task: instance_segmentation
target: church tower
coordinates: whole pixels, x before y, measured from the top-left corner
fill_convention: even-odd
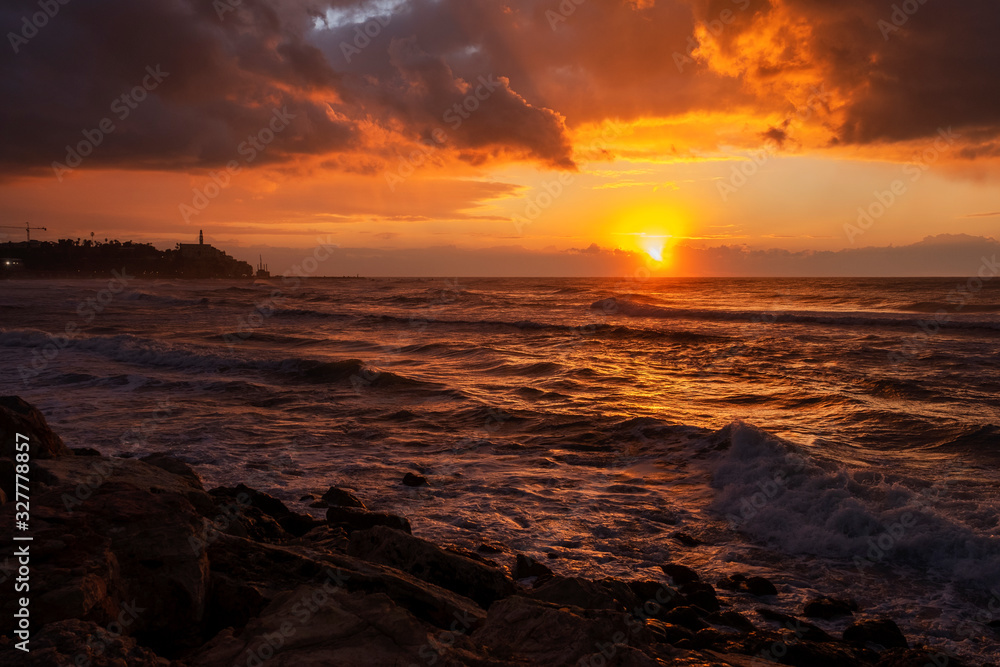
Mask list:
[[[203,231],[201,230],[199,230],[199,245],[203,245],[204,244],[203,237]]]

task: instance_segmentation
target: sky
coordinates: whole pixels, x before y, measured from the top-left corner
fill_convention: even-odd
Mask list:
[[[996,247],[1000,214],[1000,47],[1000,7],[992,0],[875,2],[866,0],[333,0],[7,0],[0,9],[0,213],[5,225],[44,225],[32,238],[119,238],[170,247],[205,230],[206,240],[247,261],[264,254],[273,271],[307,256],[317,245],[340,247],[329,275],[788,275],[972,275]],[[24,233],[0,228],[12,241]]]

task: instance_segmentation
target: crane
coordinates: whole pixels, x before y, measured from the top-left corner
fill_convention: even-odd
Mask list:
[[[47,231],[47,228],[43,227],[30,227],[30,222],[25,222],[24,228],[26,232],[27,236],[27,241],[30,242],[30,231],[34,229],[35,230],[40,230]],[[16,229],[20,229],[20,226],[0,226],[0,228]]]

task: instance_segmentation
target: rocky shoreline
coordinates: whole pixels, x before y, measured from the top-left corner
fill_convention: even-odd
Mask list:
[[[15,534],[15,433],[29,436],[30,446],[30,652],[20,651],[12,620],[18,608],[17,594],[3,596],[0,612],[0,664],[25,665],[220,667],[225,666],[444,666],[501,667],[525,666],[650,667],[658,665],[753,665],[921,667],[970,664],[921,646],[919,639],[905,636],[891,619],[869,617],[852,602],[831,597],[813,600],[794,617],[768,608],[779,592],[767,579],[735,575],[711,584],[683,564],[663,563],[661,580],[588,579],[559,576],[544,564],[496,544],[484,544],[476,551],[434,544],[413,535],[409,519],[368,509],[364,500],[343,489],[316,490],[313,506],[326,511],[323,518],[292,512],[281,500],[243,485],[206,490],[196,472],[176,458],[156,453],[139,459],[106,457],[91,449],[70,449],[50,430],[40,412],[17,397],[0,397],[0,528],[7,537]],[[0,549],[5,587],[18,575],[15,545],[7,538]],[[727,598],[738,595],[759,600],[755,618],[727,609]],[[832,636],[809,621],[838,617],[852,620],[841,636]]]

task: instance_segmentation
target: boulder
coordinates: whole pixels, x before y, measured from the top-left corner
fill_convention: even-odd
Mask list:
[[[238,508],[242,523],[247,535],[266,541],[279,541],[290,536],[300,537],[324,523],[309,516],[290,511],[282,501],[270,495],[247,486],[241,483],[234,487],[218,487],[209,492],[220,504]]]
[[[490,607],[484,626],[472,634],[473,641],[486,647],[494,657],[528,665],[545,665],[549,667],[566,667],[580,665],[585,657],[600,651],[601,647],[648,641],[644,624],[630,626],[626,614],[603,610],[587,610],[576,607],[557,605],[516,595],[496,602]],[[634,626],[640,634],[633,633]]]
[[[47,624],[32,634],[29,645],[30,651],[26,653],[10,645],[0,645],[0,664],[27,667],[51,667],[55,665],[85,665],[92,667],[168,667],[169,661],[155,654],[152,650],[138,645],[134,638],[120,634],[114,627],[103,627],[94,623],[77,619],[68,619]]]
[[[715,590],[710,584],[702,582],[691,582],[681,586],[680,591],[687,603],[690,605],[698,607],[708,612],[714,612],[719,610],[721,606],[717,598]]]
[[[461,651],[474,648],[468,638],[460,633],[451,633],[447,642],[430,643],[434,629],[419,620],[384,594],[351,593],[342,589],[304,585],[282,593],[240,631],[228,628],[186,660],[189,667],[229,667],[233,665],[276,664],[304,667],[370,667],[374,665],[399,665],[426,664],[427,655],[433,656],[443,664],[466,664],[461,658]]]
[[[755,576],[747,578],[743,583],[745,590],[753,595],[760,597],[764,596],[777,595],[778,592],[775,586],[767,579],[763,577]]]
[[[329,525],[342,528],[349,533],[358,530],[366,530],[378,526],[382,526],[402,531],[409,534],[412,530],[409,521],[405,518],[382,512],[373,512],[356,508],[346,507],[329,507],[326,514],[326,520]]]
[[[850,643],[862,645],[874,644],[886,648],[908,648],[907,640],[894,621],[890,619],[877,619],[875,620],[865,620],[853,624],[844,631],[843,641]]]
[[[36,627],[71,619],[107,626],[114,621],[126,627],[126,633],[167,658],[202,641],[200,635],[208,584],[208,558],[198,546],[205,534],[206,521],[194,504],[211,506],[211,499],[185,479],[136,460],[68,456],[36,461],[35,475],[37,485],[32,496],[32,551],[46,557],[32,559],[31,617]],[[14,514],[12,510],[0,512],[0,532],[12,534]],[[0,614],[9,618],[13,611],[13,595],[0,600]],[[0,557],[10,556],[13,548],[5,546]]]
[[[351,534],[348,552],[350,556],[385,565],[404,571],[422,580],[452,591],[472,600],[485,609],[494,602],[515,593],[516,585],[503,571],[498,568],[446,550],[428,541],[385,526],[377,526],[370,529],[356,531]]]
[[[32,461],[63,456],[72,456],[73,452],[65,445],[60,437],[51,430],[41,412],[36,408],[17,396],[2,396],[0,400],[0,456],[13,459],[18,451],[15,442],[24,442],[17,435],[27,436],[29,445],[28,451]]]
[[[428,486],[428,481],[425,477],[408,472],[404,476],[402,479],[402,484],[409,487],[415,487]]]
[[[513,575],[514,579],[521,579],[531,577],[553,577],[553,573],[548,567],[532,558],[522,554],[517,554]]]
[[[554,576],[534,588],[527,595],[534,599],[560,605],[568,605],[588,609],[623,611],[630,611],[640,606],[640,601],[625,582],[613,579],[594,581],[577,577],[568,577]]]
[[[743,632],[753,632],[755,628],[751,621],[738,612],[732,611],[726,611],[724,612],[715,612],[708,615],[705,620],[714,625],[719,625],[739,630]]]
[[[363,502],[350,492],[336,487],[331,486],[322,496],[321,500],[329,506],[344,507],[352,507],[362,509],[367,509]]]
[[[852,601],[847,601],[829,597],[820,597],[809,601],[805,606],[803,611],[803,615],[810,618],[818,618],[826,620],[847,616],[852,616],[855,611],[858,611],[858,604]]]
[[[676,586],[700,581],[700,577],[695,571],[688,567],[680,564],[668,563],[660,566],[664,573],[668,575]]]

